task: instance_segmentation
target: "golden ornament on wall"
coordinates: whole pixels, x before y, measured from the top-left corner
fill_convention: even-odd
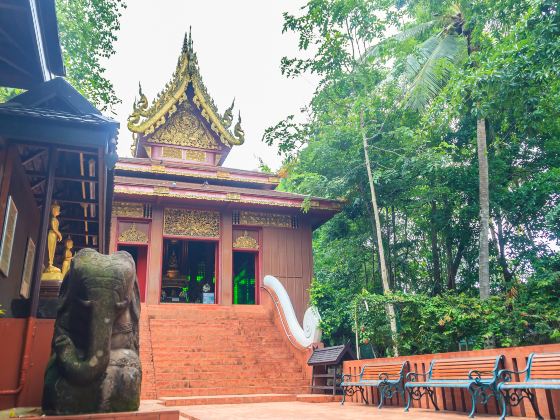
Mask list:
[[[233,248],[238,249],[236,248],[247,249],[258,249],[259,247],[258,241],[254,238],[250,236],[249,237],[248,231],[245,230],[243,234],[236,239],[233,244]]]
[[[136,217],[140,218],[144,216],[143,204],[138,203],[113,202],[113,215],[120,217]]]
[[[199,162],[203,162],[206,160],[206,156],[205,152],[197,150],[186,150],[185,157],[186,160],[194,161]]]
[[[148,237],[146,233],[138,230],[135,223],[131,223],[133,224],[126,230],[121,233],[118,238],[119,242],[131,242],[148,243]]]
[[[242,225],[265,226],[269,226],[291,228],[292,226],[292,219],[290,215],[284,215],[271,213],[259,212],[240,211],[239,216],[239,224]]]
[[[192,237],[204,237],[215,238],[219,237],[219,233],[220,217],[219,212],[213,211],[205,211],[182,209],[165,208],[164,211],[164,226],[163,230],[165,235]]]
[[[182,159],[182,150],[180,149],[169,147],[163,147],[163,149],[162,154],[163,158]]]

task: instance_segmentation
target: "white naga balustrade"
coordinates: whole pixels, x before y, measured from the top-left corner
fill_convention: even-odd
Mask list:
[[[280,315],[286,333],[291,342],[305,348],[309,347],[314,343],[319,343],[321,340],[322,331],[319,325],[320,321],[320,316],[316,307],[309,307],[304,314],[303,325],[303,329],[298,321],[288,293],[280,281],[275,277],[267,274],[264,278],[263,286],[270,294],[278,310],[282,312]]]

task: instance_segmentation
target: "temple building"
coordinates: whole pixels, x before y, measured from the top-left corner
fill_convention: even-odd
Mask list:
[[[208,92],[201,77],[191,36],[186,35],[174,75],[150,105],[141,88],[127,126],[133,133],[132,158],[120,158],[116,166],[111,229],[111,250],[128,250],[136,260],[142,301],[151,304],[163,303],[236,304],[259,304],[264,275],[273,275],[279,279],[287,291],[300,321],[307,306],[308,290],[312,276],[312,231],[334,215],[340,208],[340,202],[310,197],[275,190],[281,180],[275,175],[254,171],[232,169],[222,166],[232,147],[243,144],[244,138],[240,112],[234,118],[234,103],[221,115]]]

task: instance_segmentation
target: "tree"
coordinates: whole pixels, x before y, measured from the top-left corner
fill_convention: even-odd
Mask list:
[[[470,54],[472,50],[471,39],[472,30],[464,19],[464,14],[458,5],[453,5],[450,13],[443,14],[435,19],[417,24],[390,38],[401,41],[420,36],[425,32],[435,27],[438,32],[421,43],[417,50],[407,58],[407,76],[409,85],[406,97],[406,105],[414,109],[420,110],[428,106],[433,99],[438,96],[447,83],[450,75],[464,60],[465,53]],[[476,133],[479,167],[479,195],[480,217],[479,256],[479,287],[481,299],[487,299],[490,295],[489,262],[489,244],[488,240],[490,203],[489,196],[487,144],[486,131],[486,119],[478,117]],[[369,49],[368,56],[375,55],[379,49],[379,45]]]
[[[385,259],[383,242],[381,230],[381,224],[374,182],[371,170],[371,166],[369,157],[367,137],[364,120],[364,113],[362,109],[360,113],[360,129],[362,137],[365,162],[367,172],[372,204],[374,215],[377,242],[378,246],[379,260],[383,289],[385,293],[390,293],[391,289],[389,284]],[[386,306],[386,310],[389,320],[393,344],[393,355],[398,357],[399,353],[398,349],[397,328],[395,311],[393,304],[389,303]]]

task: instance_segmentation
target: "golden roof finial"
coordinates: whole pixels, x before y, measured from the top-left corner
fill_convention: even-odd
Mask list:
[[[234,133],[236,138],[241,141],[244,141],[244,135],[245,135],[244,131],[241,126],[241,120],[240,111],[238,115],[238,120],[234,128]]]
[[[235,102],[235,98],[234,98],[231,105],[225,112],[223,118],[224,127],[228,129],[231,125],[233,120],[233,110]]]

